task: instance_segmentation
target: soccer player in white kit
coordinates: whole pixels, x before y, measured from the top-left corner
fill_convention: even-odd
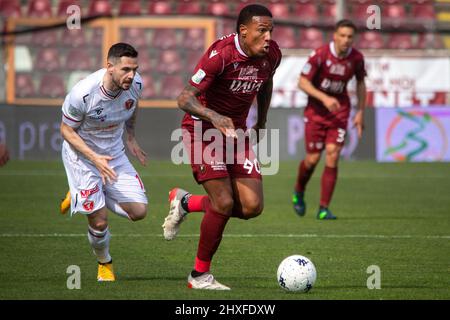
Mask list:
[[[142,220],[147,214],[147,199],[144,186],[138,174],[126,156],[122,136],[124,128],[127,132],[126,143],[129,151],[139,160],[142,165],[146,165],[147,156],[135,139],[135,126],[138,103],[143,87],[141,78],[137,72],[138,67],[137,52],[131,45],[124,43],[117,43],[109,49],[106,68],[98,70],[76,84],[66,97],[62,109],[61,133],[64,140],[62,148],[62,157],[68,179],[70,191],[69,197],[71,214],[78,212],[86,215],[88,220],[88,239],[98,261],[98,281],[115,281],[112,265],[112,259],[109,252],[110,233],[108,229],[107,208],[119,215],[133,221]]]

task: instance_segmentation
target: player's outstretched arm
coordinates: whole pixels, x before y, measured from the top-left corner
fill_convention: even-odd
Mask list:
[[[178,97],[177,101],[179,108],[187,113],[197,117],[203,120],[209,121],[219,130],[226,136],[238,138],[233,123],[230,117],[223,116],[212,110],[202,105],[198,99],[199,94],[200,96],[200,91],[192,85],[188,84],[183,90]]]
[[[85,143],[72,127],[63,122],[62,122],[60,127],[60,131],[63,138],[65,140],[72,145],[75,149],[81,153],[96,166],[100,173],[102,178],[103,184],[107,182],[111,182],[117,178],[116,174],[113,169],[109,167],[108,162],[114,158],[104,155],[98,155],[91,149]]]
[[[326,108],[331,112],[333,112],[340,108],[340,105],[337,99],[328,95],[314,87],[310,80],[303,76],[300,76],[299,82],[298,85],[299,89],[303,90],[306,94],[315,98],[321,101]]]
[[[358,101],[357,104],[357,111],[354,117],[353,122],[355,128],[356,126],[358,133],[358,137],[360,138],[362,137],[362,133],[364,129],[364,112],[366,104],[366,87],[364,79],[360,80],[357,80],[356,92]]]
[[[137,105],[131,117],[125,123],[125,125],[127,133],[127,137],[126,142],[128,149],[139,161],[143,166],[146,166],[147,162],[147,155],[145,151],[140,147],[136,139],[135,134],[135,129],[137,114],[138,107]]]

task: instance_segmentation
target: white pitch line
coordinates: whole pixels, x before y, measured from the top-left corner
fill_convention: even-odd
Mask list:
[[[376,235],[378,234],[373,235],[341,234],[343,235],[335,234],[322,235],[316,234],[224,234],[223,237],[234,238],[356,238],[379,239],[450,239],[450,235]],[[38,234],[2,233],[4,234],[0,234],[0,238],[29,238],[62,237],[60,238],[69,237],[85,237],[87,234],[70,234],[60,233]],[[141,238],[150,237],[161,238],[162,234],[114,234],[113,232],[112,237],[143,237]],[[199,234],[181,234],[177,237],[192,238],[199,237]]]

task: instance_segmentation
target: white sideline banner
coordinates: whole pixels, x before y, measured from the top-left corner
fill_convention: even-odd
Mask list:
[[[370,107],[386,107],[390,108],[418,106],[422,107],[433,106],[442,106],[450,104],[446,99],[446,95],[450,92],[450,58],[446,57],[425,58],[397,57],[367,57],[365,61],[368,75],[366,82],[368,93],[367,100]],[[274,90],[272,98],[272,108],[304,108],[308,98],[297,86],[300,72],[307,60],[307,56],[288,56],[283,58],[274,78]],[[348,84],[348,90],[352,99],[352,104],[356,102],[354,94],[355,78]]]

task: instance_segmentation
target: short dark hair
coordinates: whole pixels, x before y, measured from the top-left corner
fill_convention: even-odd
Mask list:
[[[351,20],[347,19],[342,19],[337,22],[335,26],[335,31],[342,27],[347,27],[352,28],[355,33],[357,32],[357,30],[356,26]]]
[[[138,53],[135,48],[130,45],[126,43],[116,43],[109,49],[107,58],[108,60],[113,59],[119,59],[124,56],[126,57],[137,58],[138,54]]]
[[[269,9],[262,5],[256,4],[246,5],[240,12],[239,15],[237,22],[237,26],[236,30],[239,35],[240,29],[240,25],[243,24],[245,25],[251,21],[254,16],[265,16],[272,17],[272,13]]]

